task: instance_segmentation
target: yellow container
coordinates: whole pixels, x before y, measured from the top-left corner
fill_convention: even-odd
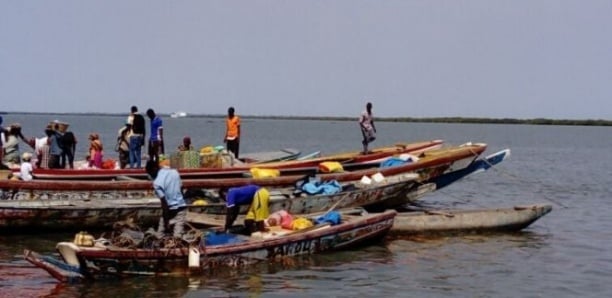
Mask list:
[[[343,165],[338,162],[330,161],[328,162],[323,162],[319,164],[319,171],[323,173],[330,173],[343,172]]]
[[[280,176],[280,171],[277,169],[267,169],[255,168],[251,168],[250,170],[252,177],[257,179],[266,178],[272,178]]]
[[[86,232],[82,231],[75,235],[74,241],[73,241],[76,245],[81,246],[85,246],[89,247],[94,246],[94,237]]]

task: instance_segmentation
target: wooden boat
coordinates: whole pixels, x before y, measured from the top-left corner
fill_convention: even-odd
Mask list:
[[[140,226],[145,227],[156,225],[161,215],[160,201],[150,192],[132,193],[131,198],[96,198],[84,200],[70,199],[51,200],[47,199],[31,200],[8,200],[0,201],[0,232],[8,233],[18,231],[39,232],[43,231],[56,230],[68,231],[76,229],[94,229],[109,228],[116,222],[130,218]],[[356,181],[343,184],[343,191],[333,194],[327,194],[309,195],[304,193],[298,194],[294,193],[292,189],[276,188],[269,188],[270,195],[269,208],[271,212],[283,209],[293,214],[304,214],[324,211],[333,208],[340,208],[365,206],[394,198],[394,197],[417,184],[418,175],[408,173],[385,178],[383,181],[366,185]],[[189,205],[189,218],[197,218],[207,214],[216,214],[224,219],[226,211],[225,203],[196,204]],[[246,213],[248,206],[242,206],[242,214]]]
[[[391,156],[404,153],[418,155],[425,151],[440,148],[443,143],[442,139],[409,143],[392,146],[376,148],[369,154],[361,154],[357,152],[350,152],[310,158],[275,162],[244,164],[238,164],[231,167],[213,167],[190,169],[179,169],[182,179],[227,178],[241,178],[254,167],[264,167],[268,169],[280,169],[282,174],[289,175],[302,175],[306,173],[316,171],[320,163],[328,161],[336,161],[342,163],[347,171],[372,166]],[[143,169],[35,169],[33,173],[36,180],[48,179],[53,180],[115,180],[125,178],[147,179],[147,175]]]
[[[383,213],[354,216],[343,220],[338,225],[320,224],[303,230],[293,231],[275,229],[268,232],[249,237],[230,234],[232,238],[230,243],[205,245],[212,233],[195,240],[190,246],[182,246],[175,248],[124,248],[115,246],[104,239],[97,239],[92,247],[79,246],[72,242],[59,242],[56,247],[62,259],[42,255],[26,249],[24,255],[26,260],[36,266],[45,270],[61,282],[72,282],[110,277],[124,277],[132,275],[156,275],[161,276],[189,274],[194,272],[209,271],[222,267],[238,267],[277,260],[287,257],[320,253],[332,250],[344,249],[364,244],[382,238],[392,226],[396,211],[390,210]]]
[[[436,183],[436,188],[439,189],[443,188],[471,174],[485,171],[507,159],[510,155],[510,149],[504,149],[489,155],[483,158],[479,158],[469,165],[463,169],[451,172],[432,179],[432,182]]]
[[[386,177],[400,174],[413,172],[419,174],[421,180],[428,180],[449,172],[465,168],[475,160],[486,148],[486,144],[479,143],[475,144],[469,144],[426,151],[420,154],[418,161],[397,166],[383,168],[375,167],[362,170],[333,173],[323,173],[316,175],[323,181],[335,180],[340,182],[360,180],[364,176],[371,176],[379,173]],[[43,196],[64,197],[71,192],[83,193],[92,195],[101,192],[124,192],[150,190],[152,186],[150,181],[66,181],[54,180],[26,181],[4,180],[0,182],[0,188],[3,192],[1,198],[10,199],[24,198],[31,199]],[[194,188],[215,188],[239,186],[249,184],[256,184],[261,186],[280,187],[293,185],[304,176],[300,175],[289,175],[270,178],[238,178],[216,179],[183,179],[183,187],[187,189]]]
[[[239,159],[243,162],[251,164],[271,163],[276,162],[286,161],[293,160],[297,159],[301,153],[301,151],[297,149],[291,148],[284,148],[279,150],[253,153],[241,154]]]
[[[525,228],[552,210],[552,206],[545,204],[517,206],[507,208],[484,209],[468,210],[435,210],[411,212],[402,212],[397,215],[391,232],[394,234],[411,235],[425,235],[463,233],[511,231],[517,231]]]
[[[397,208],[405,204],[416,201],[427,194],[456,182],[469,175],[485,171],[500,163],[510,156],[510,149],[505,149],[489,155],[483,158],[478,158],[464,168],[451,171],[430,179],[422,181],[423,185],[418,189],[411,188],[405,190],[405,192],[393,198],[386,200],[367,206],[368,211],[379,211],[393,208]]]
[[[141,198],[137,199],[116,199],[110,200],[96,199],[87,201],[75,200],[44,200],[0,201],[0,233],[29,232],[40,232],[53,230],[68,231],[84,229],[93,229],[110,228],[115,222],[131,218],[143,226],[151,226],[157,223],[161,215],[160,200],[156,198]]]

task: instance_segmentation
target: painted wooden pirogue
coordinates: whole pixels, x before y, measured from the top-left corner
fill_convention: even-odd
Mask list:
[[[56,245],[62,260],[48,256],[43,256],[29,250],[24,251],[25,259],[36,266],[45,270],[61,282],[73,282],[108,277],[123,277],[133,275],[176,275],[189,274],[195,271],[210,271],[220,267],[238,267],[277,260],[286,257],[319,253],[352,247],[382,238],[392,226],[396,211],[391,210],[378,214],[366,214],[345,219],[340,224],[334,225],[324,224],[297,231],[273,230],[258,237],[244,237],[236,236],[231,243],[212,245],[202,245],[202,241],[190,247],[170,248],[122,248],[114,246],[106,241],[96,241],[93,247],[78,246],[72,242],[61,242]]]
[[[383,168],[373,167],[368,169],[335,173],[321,173],[317,175],[322,181],[336,180],[341,182],[346,181],[355,181],[360,179],[364,176],[371,176],[380,172],[385,177],[412,172],[419,174],[422,180],[428,180],[443,174],[465,168],[479,156],[486,148],[486,144],[480,143],[470,144],[426,151],[420,154],[418,161],[397,166]],[[41,196],[64,197],[66,192],[75,192],[96,196],[100,193],[111,192],[120,197],[125,197],[136,191],[143,191],[150,192],[152,187],[150,181],[62,181],[56,180],[30,181],[0,180],[0,189],[3,193],[2,197],[6,199],[25,198],[37,198]],[[216,179],[183,179],[183,187],[187,189],[196,188],[212,188],[231,187],[252,184],[277,187],[292,186],[297,181],[304,177],[300,175],[290,175],[271,178],[238,178]]]
[[[280,169],[284,175],[302,175],[316,170],[319,164],[326,161],[337,161],[343,163],[345,168],[350,170],[363,168],[393,155],[404,153],[419,154],[424,151],[441,148],[443,140],[432,140],[401,144],[373,149],[371,154],[361,154],[357,152],[342,153],[308,159],[263,163],[243,164],[225,168],[211,168],[179,169],[182,179],[225,178],[240,178],[248,174],[250,169],[254,167],[263,167],[273,169]],[[147,174],[141,169],[35,169],[33,174],[36,179],[91,180],[111,180],[127,178],[147,179]]]
[[[140,198],[138,199],[127,199],[53,200],[16,200],[0,201],[0,232],[12,233],[18,231],[40,232],[50,230],[98,229],[111,227],[114,222],[131,218],[140,226],[144,228],[155,225],[161,216],[160,200],[156,198]],[[371,205],[391,199],[417,185],[418,175],[408,173],[387,177],[383,181],[366,185],[357,181],[344,184],[342,192],[326,195],[311,195],[303,194],[296,196],[287,189],[270,188],[271,197],[269,203],[270,212],[283,209],[293,214],[302,214],[319,212],[333,208],[355,207]],[[205,205],[189,205],[189,214],[225,214],[225,203],[212,203]],[[242,213],[246,213],[247,206],[242,206]]]
[[[506,208],[463,210],[438,210],[407,212],[402,212],[396,217],[392,231],[393,234],[412,235],[429,235],[442,234],[487,232],[506,231],[517,231],[527,227],[538,219],[547,214],[552,210],[552,206],[547,204],[538,204],[534,205],[525,205]]]
[[[331,205],[336,201],[331,201],[320,211],[329,210],[330,206],[334,209],[344,209],[350,207],[363,207],[367,210],[373,212],[380,212],[389,209],[394,209],[418,200],[430,193],[447,186],[471,174],[486,170],[504,161],[510,154],[510,149],[505,149],[492,154],[484,158],[479,158],[463,169],[447,173],[426,181],[420,181],[404,188],[399,194],[392,196],[386,196],[382,199],[365,201],[359,200],[362,203],[356,204],[352,198],[342,204]],[[225,210],[223,206],[219,204],[212,204],[205,209],[199,209],[188,213],[188,221],[199,226],[222,226],[225,222]],[[293,214],[302,213],[316,213],[318,208],[305,208],[299,207],[307,201],[290,199],[280,207]],[[385,177],[385,183],[390,183],[398,177]],[[242,210],[243,215],[247,210]],[[293,207],[298,205],[298,209]],[[241,217],[238,222],[242,221]]]
[[[510,156],[510,149],[505,149],[489,155],[483,158],[479,157],[467,166],[463,168],[452,171],[446,172],[443,174],[427,180],[421,180],[426,185],[422,185],[420,190],[407,189],[406,193],[402,194],[390,199],[386,200],[367,206],[369,211],[381,211],[387,209],[392,209],[419,199],[429,193],[443,188],[454,183],[471,174],[487,170],[492,167],[500,163]]]
[[[110,200],[94,199],[86,201],[78,200],[44,200],[0,201],[0,233],[45,232],[53,230],[64,231],[69,231],[85,229],[95,229],[110,228],[115,222],[131,218],[144,227],[152,226],[157,223],[161,215],[160,200],[156,198],[141,198],[137,199],[118,199]],[[196,206],[192,208],[200,208]]]

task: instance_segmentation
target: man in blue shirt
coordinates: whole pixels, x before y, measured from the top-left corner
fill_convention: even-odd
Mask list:
[[[249,205],[253,202],[254,194],[258,191],[260,187],[256,185],[251,184],[239,187],[235,187],[227,189],[220,189],[219,194],[222,198],[225,197],[226,203],[226,216],[225,231],[231,228],[239,213],[240,205]]]
[[[161,118],[155,113],[153,109],[148,109],[146,113],[150,120],[150,124],[151,132],[149,140],[148,149],[148,153],[151,160],[158,162],[160,154],[164,154],[163,139],[163,123]]]
[[[181,192],[182,184],[181,179],[177,170],[168,168],[160,168],[157,162],[149,160],[146,164],[145,168],[148,174],[153,181],[154,193],[160,198],[162,209],[162,216],[160,219],[157,232],[160,234],[166,234],[173,226],[173,237],[180,237],[183,233],[187,214],[186,203]]]

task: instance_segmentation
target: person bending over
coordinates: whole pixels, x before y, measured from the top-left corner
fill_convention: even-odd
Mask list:
[[[265,188],[261,188],[256,185],[250,184],[243,186],[226,189],[222,189],[219,191],[220,195],[226,199],[226,220],[224,228],[226,232],[231,228],[239,213],[240,206],[245,205],[251,205],[245,221],[245,226],[249,232],[253,232],[255,230],[256,222],[261,220],[261,226],[263,229],[263,222],[268,215],[266,214],[268,209],[269,193]]]
[[[162,209],[162,217],[160,218],[157,232],[162,235],[168,233],[172,227],[172,235],[175,237],[181,237],[183,233],[186,220],[187,210],[185,201],[181,191],[182,183],[180,176],[177,170],[169,168],[160,168],[157,162],[150,160],[146,163],[145,170],[153,181],[153,185],[156,196],[160,198]]]

